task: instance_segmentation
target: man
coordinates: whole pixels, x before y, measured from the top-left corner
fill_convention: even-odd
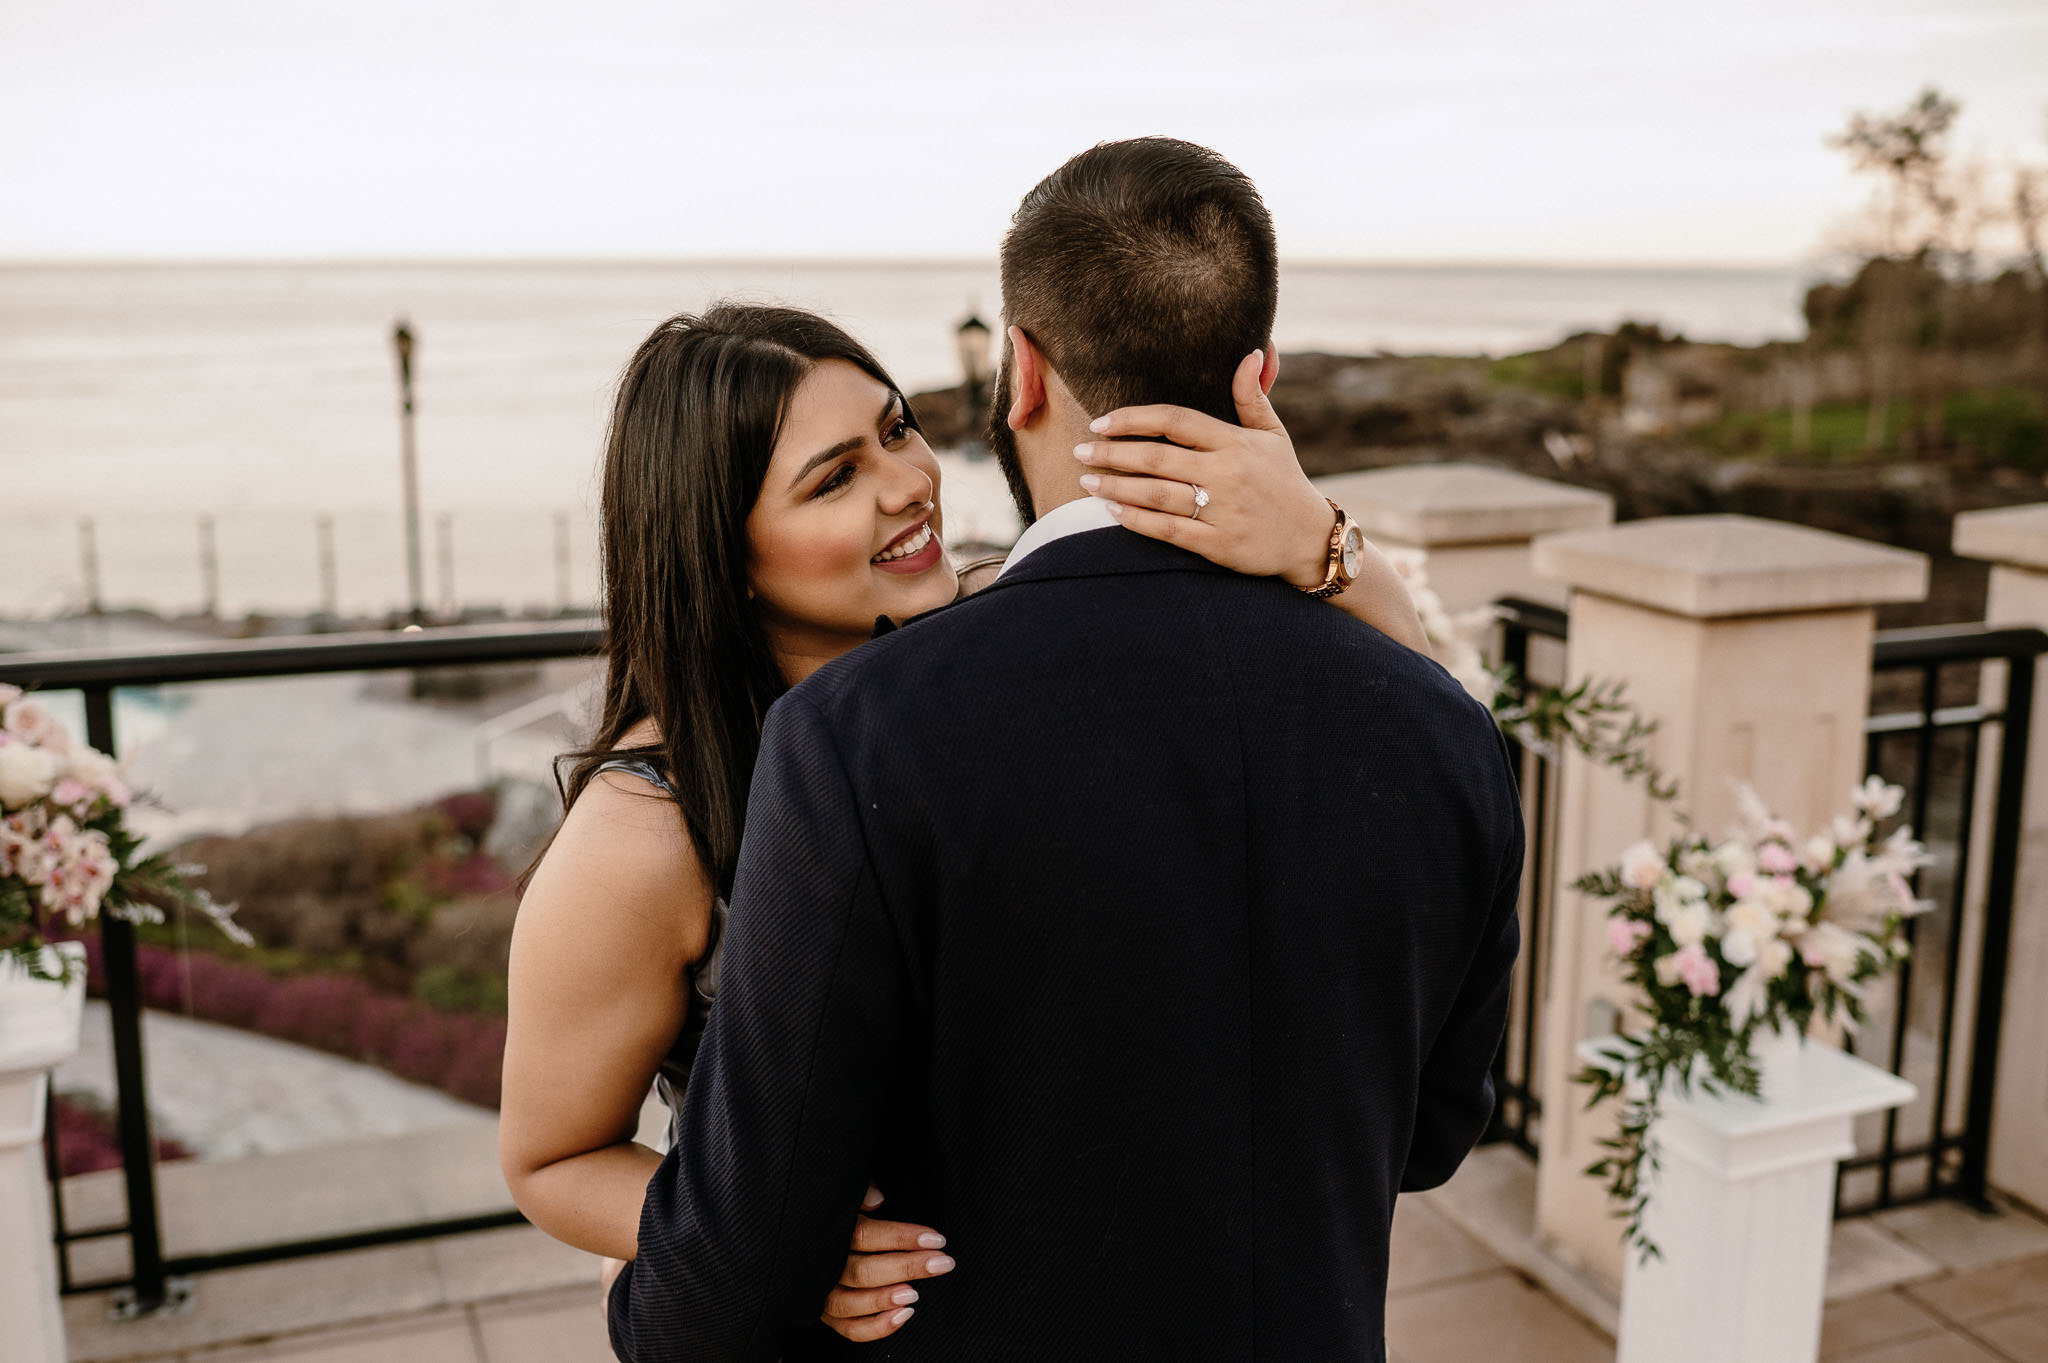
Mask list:
[[[1516,944],[1521,820],[1503,744],[1488,715],[1434,664],[1282,581],[1241,577],[1124,529],[1079,487],[1074,452],[1096,414],[1138,402],[1176,402],[1228,418],[1239,359],[1269,345],[1278,279],[1271,221],[1249,180],[1211,151],[1164,138],[1085,151],[1027,195],[1002,248],[1007,347],[993,443],[1032,524],[994,586],[824,668],[774,707],[756,770],[720,991],[681,1116],[681,1138],[649,1188],[638,1253],[610,1296],[613,1346],[634,1362],[858,1356],[913,1360],[1381,1360],[1390,1221],[1397,1192],[1445,1180],[1482,1132]],[[915,1319],[881,1343],[848,1345],[814,1325],[871,1178],[888,1193],[891,1217],[941,1227],[957,1268],[921,1284]]]

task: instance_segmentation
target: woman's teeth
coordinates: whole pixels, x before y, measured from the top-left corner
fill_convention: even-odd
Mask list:
[[[932,536],[930,524],[926,523],[908,539],[895,547],[875,557],[872,561],[878,563],[905,558],[922,551],[930,543]]]

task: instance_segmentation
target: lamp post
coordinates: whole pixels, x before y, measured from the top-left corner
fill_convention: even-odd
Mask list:
[[[414,431],[414,398],[412,376],[413,334],[406,319],[401,317],[393,328],[392,341],[396,354],[400,387],[403,498],[411,624],[425,624],[416,450]]]
[[[963,452],[971,459],[985,452],[981,433],[990,369],[991,332],[989,327],[976,315],[970,305],[969,316],[956,328],[956,345],[964,376],[963,425],[965,433],[962,443]]]

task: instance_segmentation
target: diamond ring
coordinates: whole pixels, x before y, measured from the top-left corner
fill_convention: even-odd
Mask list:
[[[1207,490],[1197,484],[1192,483],[1188,484],[1194,496],[1194,511],[1191,518],[1199,520],[1202,512],[1210,503],[1210,495]]]

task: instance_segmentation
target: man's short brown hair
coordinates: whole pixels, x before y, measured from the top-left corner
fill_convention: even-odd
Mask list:
[[[1006,323],[1023,328],[1089,413],[1140,403],[1175,403],[1235,421],[1230,385],[1237,367],[1252,350],[1269,346],[1278,292],[1277,249],[1271,217],[1250,178],[1212,150],[1177,139],[1151,137],[1100,144],[1070,159],[1025,195],[1000,250]]]

